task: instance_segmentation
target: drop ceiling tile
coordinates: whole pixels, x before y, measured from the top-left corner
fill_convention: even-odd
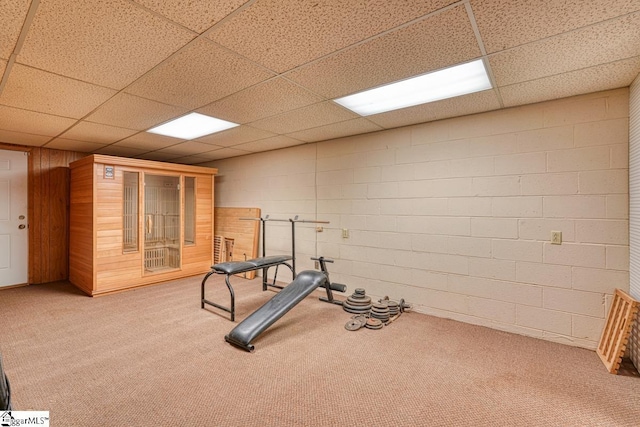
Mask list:
[[[119,147],[133,148],[148,151],[154,151],[175,145],[184,141],[176,138],[144,132],[142,132],[113,144]]]
[[[11,131],[5,130],[0,130],[0,142],[20,145],[31,146],[41,146],[47,143],[52,138],[49,136],[37,135]]]
[[[339,122],[359,117],[359,116],[345,109],[330,101],[320,103],[311,105],[275,116],[250,123],[250,126],[280,134],[290,133],[302,130]]]
[[[11,69],[7,83],[0,96],[0,104],[40,112],[79,119],[87,114],[116,94],[117,91],[83,82],[43,71],[15,63]]]
[[[137,131],[128,129],[110,126],[91,122],[82,121],[80,122],[60,136],[62,138],[78,140],[106,144],[121,140],[137,133]]]
[[[210,0],[190,0],[186,6],[184,0],[132,0],[196,32],[201,33],[225,17],[246,2],[246,0],[220,0],[213,2]]]
[[[104,104],[86,118],[87,121],[95,122],[124,128],[140,130],[146,130],[156,125],[185,114],[188,110],[184,108],[165,104],[131,95],[124,93],[120,93]]]
[[[373,122],[385,128],[393,128],[442,119],[452,117],[472,114],[499,109],[500,105],[496,94],[494,90],[488,90],[463,96],[407,108],[390,112],[370,116],[366,117]]]
[[[250,151],[239,150],[235,148],[221,148],[223,149],[213,151],[209,151],[208,153],[201,154],[202,157],[206,157],[210,160],[216,160],[227,159],[231,157],[245,156],[248,154],[252,154],[252,152]],[[210,166],[215,167],[215,164]]]
[[[435,115],[437,120],[448,118],[473,114],[500,109],[501,107],[496,90],[487,90],[454,98],[448,99],[433,103],[431,110]]]
[[[109,145],[95,151],[96,154],[101,154],[132,158],[144,153],[149,150],[143,150],[134,148],[118,146],[114,145]]]
[[[464,6],[459,6],[360,45],[354,47],[293,71],[286,76],[292,80],[328,98],[335,98],[453,65],[479,57],[481,52]]]
[[[185,141],[160,150],[158,151],[165,152],[175,154],[180,156],[195,155],[216,149],[216,147],[209,144],[205,144],[200,142],[194,141]]]
[[[567,73],[503,87],[499,89],[506,107],[521,105],[562,98],[582,94],[629,86],[637,76],[640,69],[640,56],[633,58],[588,68]]]
[[[250,126],[243,125],[228,130],[216,133],[199,138],[194,141],[197,141],[212,145],[223,147],[229,147],[243,143],[275,136],[274,133],[250,127]]]
[[[195,37],[194,33],[123,0],[100,1],[86,0],[74,0],[72,5],[66,0],[50,0],[40,2],[38,9],[18,58],[19,62],[69,77],[117,89],[121,89],[156,65]]]
[[[195,165],[203,163],[210,161],[210,159],[205,157],[197,156],[187,156],[183,157],[180,157],[172,159],[172,162],[182,164],[191,165]]]
[[[245,155],[253,153],[246,151],[240,150],[233,148],[223,148],[221,149],[201,154],[200,157],[207,158],[207,161],[223,159]]]
[[[80,152],[92,152],[101,148],[105,147],[105,144],[99,144],[91,142],[71,140],[62,138],[56,138],[50,142],[46,146],[46,148]]]
[[[219,46],[205,39],[199,39],[170,59],[144,76],[127,88],[125,92],[173,105],[178,105],[191,109],[201,107],[216,100],[274,76],[274,74]]]
[[[336,1],[314,2],[294,0],[265,0],[257,2],[214,29],[208,35],[215,41],[238,52],[248,58],[278,72],[283,72],[347,46],[405,23],[455,2],[455,0],[409,0],[400,2],[380,0],[366,1]]]
[[[76,120],[68,118],[14,108],[0,105],[0,129],[9,131],[20,132],[38,135],[56,136],[74,124]]]
[[[21,31],[28,11],[30,6],[31,0],[2,0],[0,3],[0,58],[7,59],[12,53]]]
[[[640,55],[640,12],[638,13],[539,41],[490,56],[489,60],[498,86],[504,86],[527,81],[633,57]]]
[[[471,5],[487,52],[491,53],[574,30],[582,27],[640,10],[640,3],[636,0],[613,1],[609,0],[573,0],[537,2],[531,1],[493,0],[472,0]]]
[[[153,152],[145,153],[135,157],[138,158],[148,160],[161,161],[165,162],[170,161],[181,156],[171,153],[156,151]]]
[[[295,146],[305,144],[305,142],[282,135],[278,135],[273,137],[241,144],[233,147],[235,149],[250,152],[260,152],[273,150]]]
[[[322,98],[295,84],[283,78],[275,78],[248,88],[212,103],[198,110],[202,113],[237,123],[246,123],[250,122],[323,101]]]
[[[333,139],[348,136],[373,132],[384,129],[364,118],[359,118],[357,119],[349,120],[342,122],[292,133],[287,135],[293,138],[307,142],[314,142]]]

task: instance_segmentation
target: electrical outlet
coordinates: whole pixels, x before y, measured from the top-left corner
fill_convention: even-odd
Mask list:
[[[314,264],[314,268],[317,270],[321,269],[320,268],[319,261],[315,261]]]
[[[551,243],[554,244],[560,245],[562,242],[562,232],[560,231],[551,231]]]
[[[343,228],[342,231],[342,238],[347,239],[349,238],[349,230],[345,228]]]

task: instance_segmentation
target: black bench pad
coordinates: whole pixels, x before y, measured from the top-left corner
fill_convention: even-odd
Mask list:
[[[267,257],[257,258],[244,261],[233,261],[216,264],[211,267],[216,273],[223,273],[229,275],[236,274],[268,267],[284,263],[292,259],[292,256],[269,256]]]
[[[248,262],[238,261],[231,261],[229,262],[225,262],[214,265],[211,268],[218,273],[230,274],[234,274],[242,272],[254,270],[256,265]]]
[[[257,310],[242,321],[225,337],[226,341],[247,351],[253,351],[254,347],[250,342],[254,339],[301,301],[319,286],[325,286],[327,282],[327,278],[324,273],[313,270],[308,270],[299,273],[295,280],[278,293]]]
[[[283,263],[287,261],[292,260],[292,256],[274,255],[275,256],[270,256],[252,259],[245,261],[245,262],[253,264],[255,267],[260,268],[264,266]]]

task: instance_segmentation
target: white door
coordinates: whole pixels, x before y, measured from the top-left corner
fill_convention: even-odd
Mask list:
[[[27,165],[27,153],[18,151],[0,150],[0,286],[5,286],[28,283],[28,241],[27,200],[28,196],[27,183],[28,176]]]

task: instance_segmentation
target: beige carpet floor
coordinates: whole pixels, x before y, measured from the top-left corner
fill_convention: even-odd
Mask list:
[[[595,352],[410,312],[382,330],[346,331],[344,325],[351,317],[339,307],[318,301],[319,293],[311,295],[254,341],[257,350],[250,354],[226,344],[223,337],[235,325],[223,315],[199,308],[199,276],[98,298],[87,297],[66,282],[0,290],[0,347],[13,391],[15,409],[50,410],[51,426],[547,426],[640,426],[640,379],[608,374]],[[274,294],[262,291],[259,282],[233,279],[237,297],[237,319],[242,320]],[[225,297],[221,279],[217,276],[208,297],[213,299]]]

